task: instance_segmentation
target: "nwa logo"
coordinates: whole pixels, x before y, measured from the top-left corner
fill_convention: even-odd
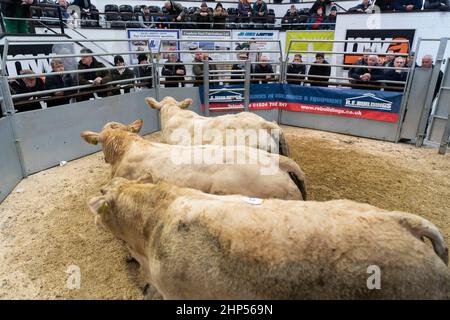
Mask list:
[[[379,109],[377,110],[391,110],[393,102],[382,99],[371,93],[366,93],[361,96],[349,98],[346,98],[345,103],[345,107],[354,108]]]
[[[210,101],[214,101],[216,102],[218,101],[243,100],[243,97],[241,93],[233,91],[222,92],[220,91],[211,91],[211,94],[210,92],[209,97]],[[216,95],[219,93],[221,95]]]

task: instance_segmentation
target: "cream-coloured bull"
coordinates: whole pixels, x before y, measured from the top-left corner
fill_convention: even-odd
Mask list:
[[[282,130],[276,123],[268,121],[253,113],[247,112],[243,112],[236,114],[231,114],[214,117],[203,117],[192,111],[188,110],[184,110],[192,103],[192,99],[185,99],[180,102],[168,96],[159,102],[150,97],[145,98],[146,103],[151,107],[160,111],[160,119],[162,135],[162,142],[170,144],[191,145],[204,145],[208,144],[221,145],[245,145],[257,148],[274,153],[278,153],[285,156],[289,156],[289,151],[287,143]]]
[[[112,177],[122,177],[133,180],[146,176],[149,182],[167,181],[182,187],[189,187],[213,194],[240,194],[253,197],[289,199],[297,200],[306,199],[305,177],[299,166],[289,158],[257,149],[243,146],[230,147],[216,146],[189,146],[173,145],[150,142],[136,134],[143,124],[142,120],[138,120],[127,126],[116,122],[108,123],[100,133],[85,131],[81,133],[81,137],[90,144],[102,143],[105,161],[111,165]]]
[[[166,183],[152,184],[132,182],[119,178],[113,180],[101,190],[104,195],[90,199],[89,205],[97,223],[104,226],[120,239],[124,240],[132,256],[141,264],[146,280],[166,299],[450,299],[450,271],[447,267],[448,249],[440,232],[432,223],[416,215],[400,212],[391,212],[368,205],[346,200],[319,202],[290,201],[271,199],[259,203],[240,195],[226,196],[209,195],[193,189],[181,188]],[[423,237],[430,238],[435,250],[422,241]]]

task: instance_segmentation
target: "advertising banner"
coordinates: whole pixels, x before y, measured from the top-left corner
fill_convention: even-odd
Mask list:
[[[286,31],[286,45],[285,52],[288,52],[291,40],[334,40],[334,31]],[[329,51],[333,51],[333,42],[297,42],[291,44],[290,50],[301,51],[320,51],[324,52]],[[315,61],[315,53],[304,53],[300,52],[303,57],[303,62],[307,62],[312,63]],[[295,53],[291,53],[293,54],[289,54],[288,61],[292,61],[293,57]],[[326,60],[330,61],[331,55],[325,55]]]
[[[179,39],[179,30],[153,29],[128,29],[128,38],[134,40],[129,42],[129,47],[130,51],[145,51],[150,49],[151,51],[156,53],[161,45],[161,50],[166,51],[179,50],[178,42],[173,40]],[[167,60],[167,52],[159,58],[163,60]],[[131,62],[134,64],[137,63],[137,58],[134,56]]]
[[[347,30],[346,39],[352,41],[347,43],[346,42],[344,51],[349,53],[354,52],[363,52],[364,49],[371,49],[372,52],[377,53],[387,53],[390,49],[395,53],[409,53],[411,47],[414,39],[415,31],[414,29],[408,29],[404,30],[396,29],[374,30],[369,29],[365,30]],[[352,55],[346,54],[344,57],[344,64],[352,64],[362,57],[361,55]],[[391,41],[393,42],[379,43],[364,42],[368,40],[384,40]],[[397,40],[409,40],[409,43],[398,43]],[[385,60],[385,56],[380,56],[381,60]]]
[[[202,50],[216,50],[227,51],[231,50],[231,42],[217,42],[212,40],[231,40],[231,30],[181,30],[181,39],[186,40],[191,40],[193,41],[182,42],[180,43],[181,50],[192,51],[192,54],[186,53],[182,54],[181,57],[182,61],[193,61],[195,51]],[[218,61],[222,61],[231,60],[231,53],[210,53],[209,55],[213,60]]]
[[[381,91],[337,88],[328,88],[292,85],[275,83],[276,84],[252,84],[250,92],[250,110],[268,110],[277,108],[292,111],[356,118],[388,122],[397,122],[399,115],[403,93]],[[211,112],[218,111],[225,111],[231,107],[243,107],[243,95],[241,91],[232,91],[239,86],[235,86],[226,86],[231,89],[228,91],[218,91],[214,92],[214,87],[210,87],[209,106]],[[204,110],[203,90],[200,86],[200,95],[202,103],[202,107]]]
[[[260,56],[263,55],[268,56],[270,61],[278,62],[281,54],[275,53],[268,53],[264,51],[280,51],[281,49],[278,42],[267,42],[267,40],[279,40],[279,30],[233,30],[233,38],[234,42],[235,50],[239,50],[244,48],[248,48],[250,50],[256,50],[260,52],[250,54],[250,60],[253,62],[259,61]]]

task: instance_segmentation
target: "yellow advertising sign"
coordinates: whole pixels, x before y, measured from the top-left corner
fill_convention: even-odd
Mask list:
[[[309,54],[303,53],[302,51],[333,51],[333,42],[293,42],[290,47],[291,40],[334,40],[334,31],[286,31],[286,45],[285,52],[291,51],[301,51],[290,54],[289,55],[289,60],[292,60],[292,56],[296,53],[300,53],[303,57],[308,59],[303,59],[304,61],[316,56],[313,53]],[[330,54],[325,56],[331,56]]]

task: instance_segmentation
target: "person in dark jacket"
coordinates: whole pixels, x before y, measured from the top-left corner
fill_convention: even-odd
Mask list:
[[[161,71],[162,76],[168,76],[169,78],[164,79],[167,81],[172,81],[175,83],[167,83],[166,82],[165,87],[179,87],[179,82],[175,82],[178,81],[183,81],[185,80],[186,70],[185,66],[184,66],[175,53],[170,53],[168,56],[168,62],[171,63],[177,63],[179,64],[168,65],[164,65]],[[181,83],[181,87],[184,87],[184,83]]]
[[[86,85],[91,84],[99,89],[103,89],[106,87],[104,85],[111,81],[112,79],[110,72],[107,70],[99,70],[101,71],[96,71],[80,73],[78,75],[78,81],[79,85]],[[78,70],[85,70],[90,69],[105,68],[105,65],[97,60],[94,56],[88,55],[82,55],[78,65]],[[89,48],[83,48],[80,53],[90,54],[94,53]],[[76,101],[81,101],[88,100],[90,96],[78,97]],[[98,93],[99,96],[103,97],[108,95],[108,92],[103,91]],[[85,89],[79,91],[92,91],[92,89]]]
[[[311,77],[312,75],[329,77],[331,73],[331,67],[330,67],[328,62],[326,61],[323,53],[317,53],[316,55],[316,59],[314,63],[320,65],[311,65],[308,72],[308,80],[315,81],[320,81],[323,83],[319,83],[311,82],[309,86],[313,86],[328,87],[328,84],[323,82],[328,82],[329,80],[330,79],[326,78]]]
[[[288,65],[287,72],[287,78],[286,76],[287,83],[300,85],[301,84],[301,80],[305,79],[306,70],[306,66],[302,63],[302,55],[300,54],[295,54],[294,58],[293,59],[293,63]]]
[[[354,7],[349,8],[348,11],[348,12],[359,13],[372,13],[372,10],[370,0],[362,0],[362,2]]]
[[[420,68],[427,69],[434,69],[433,58],[434,57],[428,54],[422,57],[421,64]],[[443,77],[443,73],[440,69],[439,73],[435,89],[434,91],[433,100],[435,99],[441,87],[441,85]]]
[[[353,68],[354,71],[348,76],[356,80],[357,81],[351,82],[356,84],[361,83],[378,86],[380,84],[375,81],[384,79],[384,69],[375,69],[370,67],[374,66],[378,66],[378,55],[369,55],[366,66],[362,66],[358,68]],[[357,86],[359,85],[353,85],[352,88],[362,88],[367,89],[367,87]]]
[[[332,6],[330,10],[330,12],[325,21],[326,23],[325,28],[331,30],[335,30],[336,21],[337,17],[337,10],[336,6]]]
[[[186,20],[187,11],[185,7],[181,4],[177,2],[173,1],[165,1],[164,6],[170,16],[170,21],[175,22],[182,22]],[[170,28],[180,28],[183,26],[178,24],[176,25],[170,26]]]
[[[267,4],[262,0],[256,0],[256,1],[253,5],[252,10],[252,14],[253,18],[252,21],[258,23],[265,23],[267,20],[268,11]]]
[[[211,8],[209,8],[206,2],[202,2],[202,3],[199,9],[194,13],[195,19],[197,23],[196,27],[200,29],[210,29],[212,25],[213,15]]]
[[[299,16],[297,8],[296,9],[295,5],[291,5],[290,9],[288,10],[282,20],[282,24],[285,28],[286,29],[295,29],[299,26],[292,26],[292,24],[297,24],[299,20]]]
[[[214,24],[214,28],[217,29],[225,29],[226,27],[226,22],[228,15],[228,14],[227,10],[225,10],[220,2],[216,4],[216,6],[213,13]]]
[[[241,85],[244,81],[245,75],[245,63],[248,59],[249,57],[248,53],[244,52],[242,52],[238,54],[238,59],[243,63],[233,64],[232,69],[234,71],[244,71],[240,73],[232,73],[231,79],[236,80],[242,80],[242,82],[233,82],[230,84],[237,84],[241,83]]]
[[[22,20],[13,20],[7,19],[8,17],[15,18],[30,18],[30,5],[34,4],[36,0],[1,0],[1,11],[3,15],[6,31],[8,33],[29,33],[29,25],[28,21]]]
[[[399,69],[405,67],[406,62],[405,58],[401,57],[396,57],[393,62],[393,67],[398,68],[396,69],[392,69],[386,70],[384,78],[385,80],[394,81],[406,81],[407,77],[407,72],[403,70]],[[386,86],[385,90],[390,91],[390,87],[395,87],[399,89],[403,89],[404,85],[399,84],[387,83],[384,85]],[[394,90],[397,91],[399,90]]]
[[[124,58],[122,56],[118,55],[114,57],[114,66],[119,67],[121,68],[119,68],[111,70],[111,75],[112,81],[116,81],[130,79],[134,79],[134,75],[133,71],[125,66]],[[119,87],[125,86],[124,91],[124,93],[128,93],[130,92],[130,88],[129,86],[132,81],[128,82],[123,82],[119,84],[115,85]],[[113,94],[120,94],[120,90],[112,90]]]
[[[43,80],[38,77],[28,77],[15,80],[10,83],[11,94],[21,94],[28,93],[37,92],[45,90],[45,86]],[[35,99],[40,97],[37,94],[36,96],[14,99],[15,102],[22,101],[30,101],[30,102],[19,106],[15,106],[15,109],[19,112],[41,109],[41,106],[39,102],[33,102],[31,101]],[[35,74],[32,70],[26,69],[20,72],[20,75],[31,75]]]
[[[239,0],[238,9],[238,14],[239,20],[237,20],[241,23],[250,22],[250,18],[252,13],[252,8],[250,3],[249,0]]]
[[[268,57],[264,55],[260,57],[259,64],[256,64],[253,71],[254,74],[267,74],[265,75],[254,75],[253,78],[255,80],[260,80],[255,83],[267,83],[274,79],[274,75],[270,75],[274,73],[272,65],[268,63],[269,61]]]
[[[424,9],[429,10],[438,9],[442,11],[450,11],[450,0],[425,0]]]
[[[148,58],[146,54],[139,54],[138,57],[138,64],[144,65],[138,68],[136,73],[136,77],[140,78],[145,77],[153,77],[153,73],[152,66],[147,64],[149,64]],[[150,78],[146,79],[142,79],[138,82],[145,83],[145,87],[150,88],[152,88],[153,82],[153,78]]]
[[[393,6],[395,11],[407,11],[405,12],[416,11],[421,10],[423,4],[423,0],[395,0]]]
[[[69,87],[74,86],[73,79],[70,74],[64,74],[60,75],[50,75],[46,77],[45,82],[45,89],[50,90]],[[60,99],[51,100],[47,101],[47,107],[50,107],[58,105],[67,104],[70,102],[70,98],[65,98],[63,97],[73,93],[72,91],[59,91],[52,94],[55,97],[60,97]],[[64,65],[62,60],[58,59],[53,59],[51,62],[52,72],[61,72],[65,71]]]

